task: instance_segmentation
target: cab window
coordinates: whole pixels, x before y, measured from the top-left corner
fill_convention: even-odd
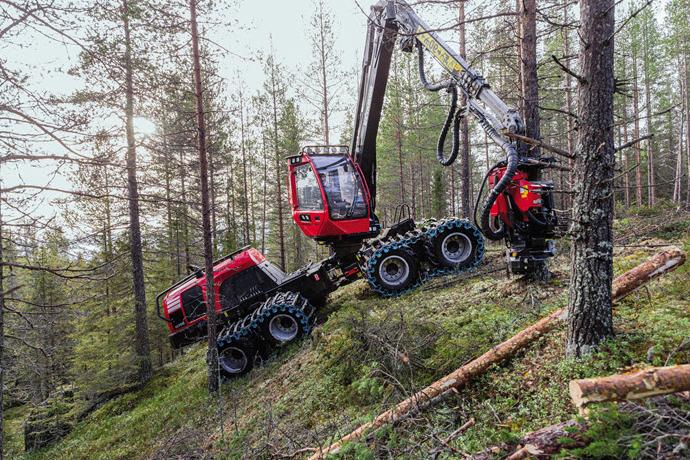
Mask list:
[[[362,218],[367,217],[367,205],[365,201],[363,188],[359,177],[349,156],[322,155],[324,156],[314,156],[313,160],[318,172],[327,197],[330,217],[335,220]]]
[[[310,164],[304,164],[294,169],[298,208],[301,210],[311,211],[318,210],[323,210],[323,204],[319,185]]]

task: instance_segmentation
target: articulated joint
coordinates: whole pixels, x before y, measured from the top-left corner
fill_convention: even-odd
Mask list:
[[[481,75],[472,73],[471,71],[466,71],[461,73],[460,78],[463,86],[471,96],[478,99],[482,91],[486,88],[490,88],[489,84],[486,81]]]
[[[504,117],[503,124],[507,128],[508,132],[515,134],[522,134],[524,131],[524,126],[521,118],[516,109],[511,108],[506,113]]]

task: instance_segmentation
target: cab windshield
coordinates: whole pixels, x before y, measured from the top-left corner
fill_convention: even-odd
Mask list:
[[[319,155],[312,158],[327,197],[330,217],[335,220],[362,218],[367,217],[367,207],[364,197],[364,191],[358,175],[349,156],[343,155]]]

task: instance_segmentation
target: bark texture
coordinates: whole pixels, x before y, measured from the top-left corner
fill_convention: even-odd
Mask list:
[[[4,382],[4,367],[3,363],[4,351],[4,309],[5,305],[4,300],[4,254],[3,250],[4,242],[3,229],[2,212],[1,205],[2,201],[0,198],[0,460],[4,459],[3,458],[4,434],[4,414],[3,410]]]
[[[536,23],[536,0],[522,0],[520,9],[521,53],[522,94],[524,101],[524,119],[527,136],[537,140],[541,139],[540,129],[539,102],[537,67],[537,46]],[[531,156],[540,157],[538,145],[531,148]]]
[[[197,25],[196,0],[190,0],[191,36],[196,109],[197,133],[197,147],[199,158],[202,213],[202,229],[204,244],[204,253],[206,284],[207,330],[207,344],[208,386],[209,392],[216,392],[219,386],[218,367],[218,359],[216,341],[216,327],[215,288],[213,272],[213,244],[211,222],[211,214],[206,137],[206,131],[201,74],[198,27]]]
[[[615,162],[613,104],[614,85],[613,62],[614,0],[597,1],[583,0],[580,4],[581,25],[579,35],[587,42],[581,43],[580,60],[582,78],[578,88],[579,128],[578,151],[574,166],[575,176],[581,179],[575,189],[573,208],[573,242],[571,254],[572,265],[568,314],[569,320],[566,352],[570,357],[588,353],[602,340],[613,335],[611,288],[613,273],[613,243],[612,226],[614,206],[614,174]]]
[[[143,385],[151,378],[152,370],[146,308],[146,298],[139,210],[139,197],[137,176],[137,159],[135,137],[133,122],[134,114],[134,100],[132,46],[130,33],[129,10],[129,4],[127,0],[122,1],[122,12],[125,46],[124,60],[126,105],[125,109],[127,148],[126,159],[130,229],[130,248],[132,265],[135,312],[135,351],[138,362],[138,373],[139,383]]]
[[[505,360],[559,325],[566,312],[565,308],[557,310],[505,341],[448,375],[438,380],[379,415],[372,421],[364,424],[329,446],[318,450],[309,460],[323,459],[327,454],[336,454],[345,443],[360,439],[369,433],[386,425],[395,423],[405,418],[411,413],[416,412],[432,405],[441,400],[454,389],[467,383],[475,377],[484,373],[488,368]],[[639,266],[617,278],[614,282],[614,290],[621,294],[613,295],[614,300],[621,297],[652,278],[647,276],[641,284],[630,273],[647,273],[647,270],[639,271]],[[659,264],[655,269],[665,273],[678,267],[684,262],[685,258],[674,258],[674,265],[663,263],[667,258],[658,255],[640,265],[648,267],[651,260]]]
[[[574,380],[569,383],[570,394],[574,404],[579,408],[594,402],[618,401],[642,399],[654,396],[690,390],[690,364],[646,369],[632,374],[614,375],[605,377]]]
[[[634,268],[616,278],[616,280],[613,284],[612,297],[617,300],[627,295],[642,285],[654,278],[673,270],[682,265],[686,260],[686,254],[676,247],[673,247],[665,251],[661,252]]]

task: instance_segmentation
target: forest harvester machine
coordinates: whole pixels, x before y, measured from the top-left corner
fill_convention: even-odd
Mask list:
[[[517,111],[507,106],[490,88],[486,81],[432,31],[404,0],[382,0],[372,6],[368,24],[353,137],[351,146],[306,146],[296,155],[288,158],[289,194],[293,219],[304,234],[329,247],[330,257],[286,274],[254,248],[245,247],[214,262],[215,307],[220,322],[218,338],[219,370],[226,379],[245,374],[252,368],[255,358],[311,332],[316,311],[337,288],[363,277],[375,293],[386,297],[403,295],[431,278],[473,270],[481,264],[484,254],[484,238],[506,241],[509,269],[515,273],[530,273],[553,254],[556,221],[552,200],[552,183],[539,180],[540,171],[549,165],[549,160],[530,158],[521,142],[509,140],[505,132],[524,134],[524,125]],[[452,101],[435,150],[440,163],[447,167],[455,161],[459,147],[459,128],[462,117],[473,116],[488,135],[505,153],[505,159],[490,169],[482,186],[489,185],[488,195],[475,213],[474,222],[453,217],[417,224],[409,215],[384,229],[376,214],[376,142],[393,50],[398,40],[404,52],[419,52],[419,73],[422,84],[430,91],[447,90]],[[203,271],[195,268],[194,272],[157,296],[158,314],[168,325],[172,345],[177,348],[206,337],[206,285]],[[424,69],[424,50],[428,51],[448,74],[448,79],[439,83],[428,83]],[[444,152],[445,140],[452,127],[452,143],[447,156]],[[458,108],[458,91],[465,95],[466,105]]]

